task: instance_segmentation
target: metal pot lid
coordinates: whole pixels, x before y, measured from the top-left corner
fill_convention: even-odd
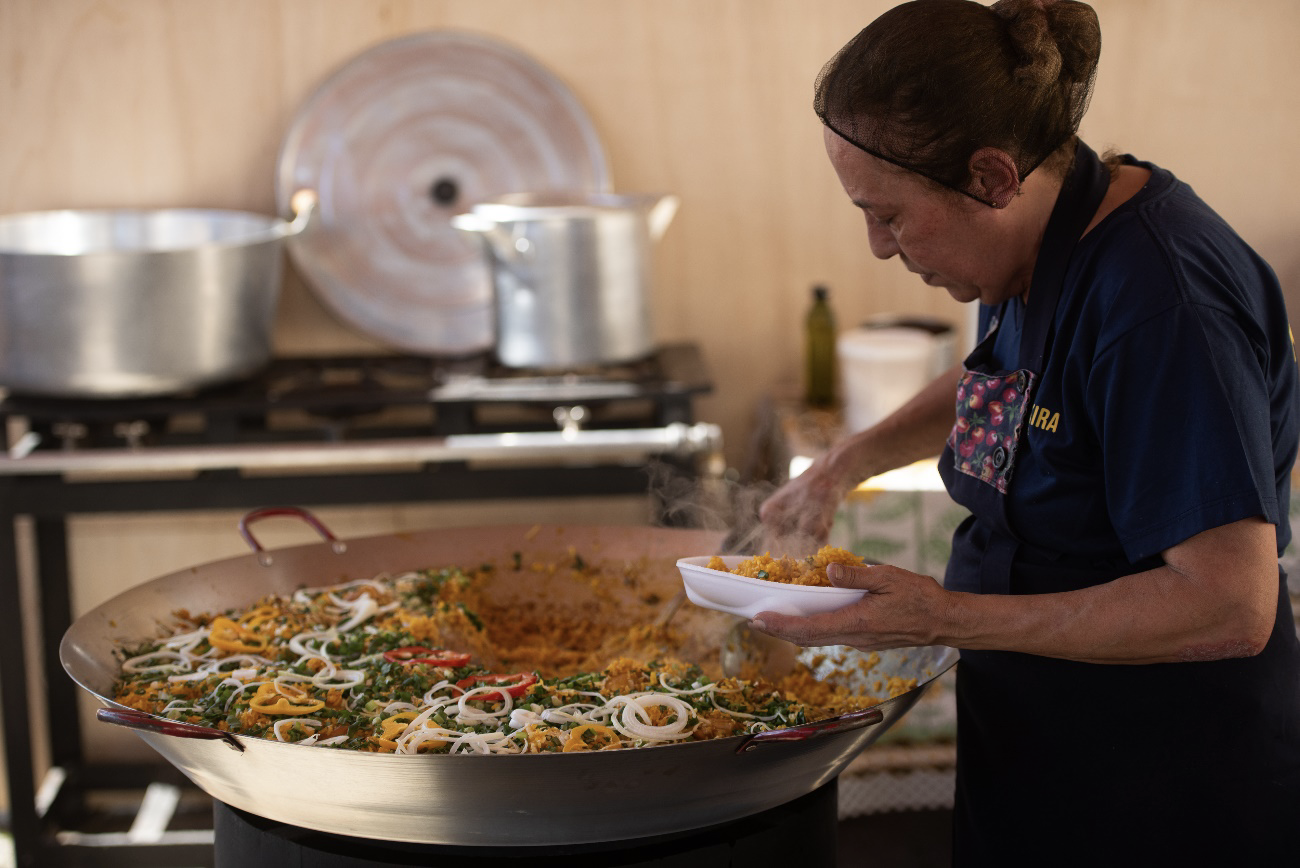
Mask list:
[[[290,256],[319,299],[342,320],[376,340],[402,350],[429,355],[464,355],[488,349],[493,343],[491,274],[480,242],[452,227],[449,218],[483,200],[520,191],[605,191],[609,185],[604,149],[581,105],[563,82],[518,49],[479,35],[439,29],[388,41],[355,57],[331,75],[299,109],[282,146],[277,169],[277,201],[283,214],[297,189],[315,189],[319,199],[313,225],[288,243]]]

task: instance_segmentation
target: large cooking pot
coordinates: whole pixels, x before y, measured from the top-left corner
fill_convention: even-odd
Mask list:
[[[559,557],[574,548],[590,562],[643,563],[646,582],[633,590],[619,580],[595,590],[615,596],[619,613],[651,620],[681,584],[673,562],[679,556],[716,550],[722,535],[706,531],[625,527],[502,527],[441,529],[348,541],[334,540],[219,561],[161,577],[123,593],[79,618],[62,639],[61,659],[68,674],[99,700],[101,719],[125,723],[212,797],[234,807],[290,825],[356,837],[445,845],[533,846],[615,841],[685,831],[748,816],[785,803],[827,783],[917,701],[928,683],[956,662],[956,651],[935,646],[886,655],[877,670],[917,676],[922,685],[875,708],[826,722],[756,735],[629,750],[527,755],[401,755],[356,753],[231,735],[133,712],[111,701],[118,642],[152,635],[180,607],[196,613],[249,605],[265,594],[436,565],[508,561],[518,551],[527,559]],[[573,578],[538,583],[536,575],[500,570],[494,591],[520,603],[539,600],[582,607]],[[716,654],[735,619],[688,605],[672,621]],[[511,584],[510,576],[529,575],[528,585]]]
[[[646,356],[654,347],[651,304],[653,246],[670,224],[679,204],[675,196],[559,193],[517,193],[478,203],[469,212],[452,217],[453,227],[478,235],[484,243],[494,284],[495,344],[497,357],[506,366],[524,368],[556,368],[629,362]]]
[[[127,397],[174,393],[250,374],[270,359],[273,320],[280,291],[283,239],[306,228],[313,200],[308,196],[297,199],[293,222],[252,213],[210,209],[44,211],[0,217],[0,385],[17,392],[60,397]]]

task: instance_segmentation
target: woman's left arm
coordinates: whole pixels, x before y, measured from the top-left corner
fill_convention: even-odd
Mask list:
[[[1255,655],[1264,647],[1275,623],[1278,587],[1275,527],[1257,516],[1207,530],[1164,551],[1164,566],[1077,591],[1035,595],[986,595],[946,591],[932,578],[889,566],[832,568],[833,584],[869,590],[861,601],[836,611],[804,618],[760,612],[755,627],[802,645],[844,644],[867,650],[937,644],[972,650],[1008,650],[1093,663],[1145,663],[1212,660]]]

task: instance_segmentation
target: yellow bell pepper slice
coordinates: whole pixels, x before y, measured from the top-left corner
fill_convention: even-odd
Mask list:
[[[238,622],[240,626],[247,630],[256,630],[264,623],[279,615],[279,611],[275,607],[267,605],[258,607],[250,611],[241,617]]]
[[[621,741],[617,733],[609,727],[597,724],[584,724],[569,730],[562,752],[568,752],[598,749],[606,749],[620,747]],[[587,732],[592,733],[594,743],[588,744],[583,737]]]
[[[288,685],[266,682],[259,686],[254,696],[250,701],[250,709],[268,715],[306,715],[325,708],[325,701],[310,699],[306,691]]]
[[[415,711],[400,711],[389,717],[382,719],[379,723],[379,733],[371,738],[381,749],[381,753],[390,750],[396,751],[397,745],[396,740],[417,715]],[[420,743],[418,751],[425,752],[445,746],[447,742],[443,740],[430,739]],[[432,728],[433,724],[427,720],[423,723],[425,728]]]
[[[380,731],[379,738],[386,740],[395,740],[416,716],[416,711],[402,711],[380,721]]]
[[[219,650],[244,653],[259,653],[266,650],[269,642],[268,638],[257,634],[251,630],[224,616],[218,616],[211,622],[209,630],[209,643]]]

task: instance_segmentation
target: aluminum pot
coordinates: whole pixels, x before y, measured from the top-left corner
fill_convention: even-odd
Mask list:
[[[168,575],[135,587],[80,617],[64,636],[59,654],[68,674],[101,702],[100,719],[127,725],[208,794],[229,805],[282,823],[338,834],[384,840],[464,846],[540,846],[617,841],[690,830],[755,814],[806,794],[832,780],[860,752],[914,705],[930,682],[956,662],[956,651],[935,646],[885,654],[878,670],[916,676],[922,684],[878,707],[830,721],[762,734],[630,750],[528,755],[400,755],[359,753],[235,736],[130,711],[110,699],[118,665],[116,644],[151,635],[179,608],[200,612],[249,605],[265,594],[436,565],[509,561],[517,551],[526,559],[571,556],[575,548],[590,562],[638,563],[645,582],[634,589],[613,581],[595,591],[612,595],[622,616],[652,618],[681,584],[673,563],[678,556],[716,550],[722,535],[706,531],[628,527],[505,526],[441,529],[340,542],[333,540],[219,561]],[[541,600],[582,610],[583,598],[568,595],[581,583],[539,585],[536,575],[500,570],[494,591],[511,603]],[[734,619],[688,605],[672,621],[716,654]],[[511,578],[527,574],[526,586]]]
[[[671,223],[679,204],[675,196],[547,193],[509,195],[476,204],[469,212],[452,217],[452,226],[479,236],[485,245],[494,286],[494,330],[496,355],[503,365],[520,368],[561,368],[626,362],[645,357],[654,347],[651,304],[653,246]]]
[[[250,374],[270,359],[272,326],[280,292],[283,239],[306,228],[314,200],[310,194],[297,199],[294,221],[238,211],[199,209],[45,211],[0,217],[0,385],[12,391],[45,396],[106,398],[171,394]]]

